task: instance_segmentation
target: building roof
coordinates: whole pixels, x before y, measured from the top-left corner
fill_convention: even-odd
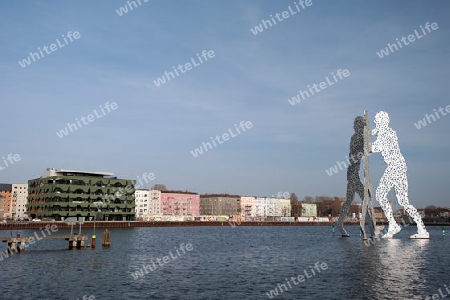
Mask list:
[[[167,190],[165,191],[161,191],[161,194],[167,193],[180,194],[187,194],[198,195],[198,193],[196,193],[188,191],[178,191],[174,190],[170,191],[171,190]]]
[[[3,191],[12,191],[12,184],[10,184],[0,183],[0,190]]]
[[[238,195],[222,194],[203,194],[199,196],[202,198],[211,198],[224,197],[235,198],[239,198],[242,196]]]
[[[94,172],[77,170],[65,169],[47,168],[47,170],[43,172],[42,178],[54,176],[62,176],[60,175],[67,176],[71,176],[69,175],[75,176],[79,175],[84,176],[93,176],[97,177],[101,176],[103,177],[108,176],[112,176],[113,174],[114,173],[104,172]]]

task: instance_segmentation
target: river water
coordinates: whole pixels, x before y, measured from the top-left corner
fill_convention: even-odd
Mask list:
[[[382,240],[367,247],[361,240],[358,226],[347,226],[350,238],[342,238],[336,233],[334,237],[330,226],[259,227],[223,226],[219,227],[166,227],[111,229],[111,248],[101,248],[101,236],[104,229],[97,229],[97,249],[67,250],[68,242],[63,240],[40,240],[29,246],[25,252],[0,260],[0,299],[84,299],[133,299],[271,299],[356,299],[425,299],[426,295],[438,294],[440,298],[448,293],[446,287],[450,290],[450,265],[449,236],[443,237],[441,227],[428,227],[431,240],[412,240],[408,238],[417,229],[413,226],[406,227],[392,240]],[[34,235],[34,230],[0,231],[1,238],[19,233],[24,236]],[[52,234],[57,235],[70,234],[62,229]],[[90,235],[94,232],[90,229],[81,232]],[[6,243],[1,243],[1,250],[6,249]]]

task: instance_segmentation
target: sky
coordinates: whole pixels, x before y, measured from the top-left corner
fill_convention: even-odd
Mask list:
[[[144,186],[163,183],[170,189],[190,190],[199,193],[226,193],[243,195],[270,196],[280,193],[295,193],[299,197],[322,195],[345,197],[347,180],[345,168],[330,176],[325,171],[346,160],[354,119],[368,109],[371,129],[374,116],[380,110],[388,112],[391,126],[397,133],[401,151],[408,165],[409,199],[416,208],[430,205],[449,206],[450,184],[449,143],[450,117],[442,115],[418,129],[415,123],[449,104],[448,87],[450,55],[450,1],[312,1],[298,12],[293,1],[215,1],[135,1],[125,12],[119,8],[129,5],[124,1],[31,1],[1,1],[0,8],[0,86],[2,136],[0,150],[0,183],[23,183],[40,176],[47,167],[114,173],[118,178],[138,180],[145,173],[153,173],[155,178]],[[288,100],[315,84],[331,79],[339,71],[348,70],[348,75],[292,106]],[[386,167],[380,152],[370,155],[371,178],[374,192]],[[377,53],[404,37],[416,33],[421,37],[381,58]],[[216,136],[231,133],[210,149],[194,156],[195,150]],[[158,86],[155,82],[167,72],[175,73],[172,67],[192,65]],[[270,19],[270,14],[277,21],[271,25],[254,35],[255,27]],[[45,46],[48,52],[34,62],[29,56]],[[67,125],[83,118],[85,123],[70,132]],[[428,22],[437,24],[425,36],[421,29]],[[19,154],[20,160],[4,163],[9,154]],[[287,18],[278,21],[274,15],[284,11]],[[395,196],[391,191],[389,198],[397,209]],[[242,122],[246,130],[234,128]],[[204,52],[207,59],[196,57]]]

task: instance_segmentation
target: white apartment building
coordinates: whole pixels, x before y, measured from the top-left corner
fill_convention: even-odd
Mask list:
[[[255,217],[261,220],[265,220],[266,216],[267,218],[269,214],[269,198],[263,197],[256,197],[254,201],[254,205],[252,211],[252,217]]]
[[[254,204],[252,210],[252,217],[255,217],[259,219],[264,220],[268,217],[273,217],[290,216],[291,212],[291,207],[289,199],[283,199],[268,197],[258,197],[254,199]]]
[[[26,214],[26,208],[28,193],[28,184],[12,184],[11,201],[11,212],[8,217],[12,217],[14,219],[28,217]]]
[[[161,192],[157,190],[137,189],[135,192],[135,207],[136,217],[145,221],[149,220],[151,216],[156,215],[160,215],[160,206]]]
[[[291,200],[289,199],[279,199],[280,201],[280,216],[285,217],[290,217],[291,215]]]
[[[254,205],[255,197],[251,196],[241,196],[241,217],[249,218],[253,217],[252,213]]]
[[[149,214],[152,215],[161,215],[161,191],[159,190],[152,190],[150,191],[149,208]]]

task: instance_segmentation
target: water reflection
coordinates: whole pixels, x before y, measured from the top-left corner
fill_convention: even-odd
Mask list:
[[[423,272],[426,263],[424,253],[428,252],[429,244],[429,240],[411,240],[388,239],[380,241],[369,247],[363,245],[364,279],[364,285],[367,289],[366,299],[422,299],[418,294],[425,290],[427,281]]]
[[[302,274],[305,269],[317,262],[327,262],[328,269],[303,283],[293,287],[279,295],[276,299],[420,299],[437,292],[448,282],[450,253],[442,237],[440,228],[430,228],[431,240],[412,240],[408,239],[415,229],[411,226],[399,233],[399,237],[391,240],[381,240],[368,248],[362,241],[357,226],[348,228],[352,237],[346,238],[332,236],[329,228],[319,226],[301,227],[235,227],[150,228],[116,229],[112,232],[112,245],[109,249],[99,246],[95,249],[77,250],[66,250],[67,243],[59,241],[48,241],[36,243],[25,252],[3,260],[0,264],[4,272],[0,273],[0,279],[3,283],[0,299],[75,299],[84,295],[94,295],[99,299],[267,299],[266,293],[291,276]],[[162,257],[181,244],[188,242],[194,246],[194,250],[136,281],[130,274],[139,269],[153,257]]]

